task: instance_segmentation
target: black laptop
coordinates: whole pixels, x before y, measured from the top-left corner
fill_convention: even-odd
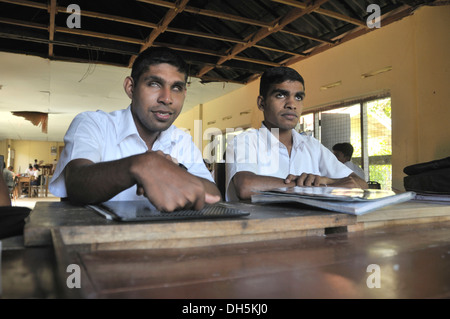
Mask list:
[[[229,203],[224,202],[220,202],[213,204],[206,204],[202,210],[179,210],[172,212],[162,212],[157,209],[147,200],[138,200],[136,201],[110,201],[97,205],[89,205],[89,207],[107,219],[112,220],[128,222],[133,221],[163,221],[178,220],[201,219],[228,218],[233,218],[247,216],[251,213],[232,207]]]

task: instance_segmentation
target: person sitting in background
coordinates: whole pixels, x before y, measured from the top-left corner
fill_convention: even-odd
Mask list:
[[[3,178],[10,192],[12,192],[12,191],[14,187],[14,178],[15,178],[14,174],[10,170],[6,168],[6,163],[3,163]]]
[[[275,67],[267,70],[263,73],[260,83],[260,94],[257,98],[258,108],[263,112],[264,120],[260,129],[250,129],[236,136],[227,147],[227,158],[226,198],[230,201],[250,199],[255,192],[281,187],[302,186],[323,186],[368,188],[367,183],[336,159],[332,152],[325,147],[315,138],[299,134],[294,129],[302,112],[305,93],[304,81],[300,74],[292,68],[284,67]]]
[[[33,167],[30,163],[24,174],[26,176],[32,176],[33,174]]]
[[[361,178],[365,181],[365,176],[364,172],[359,166],[355,164],[351,161],[354,149],[352,145],[349,143],[344,142],[346,143],[338,143],[333,146],[332,150],[335,155],[339,161],[348,167],[354,172]]]
[[[38,164],[35,164],[33,167],[33,169],[31,175],[34,179],[31,181],[31,185],[40,185],[41,179],[41,172]]]
[[[16,175],[14,171],[14,170],[13,166],[9,166],[8,169],[13,175],[15,178]]]

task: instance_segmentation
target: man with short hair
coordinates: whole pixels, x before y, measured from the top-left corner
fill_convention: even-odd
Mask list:
[[[93,204],[111,200],[137,200],[147,198],[157,209],[168,212],[185,208],[201,209],[205,203],[214,203],[221,199],[219,191],[203,162],[201,153],[192,141],[191,136],[172,125],[180,113],[186,96],[187,66],[184,60],[172,50],[165,48],[149,48],[141,53],[134,62],[131,74],[124,80],[124,90],[131,100],[130,106],[126,109],[108,113],[100,111],[80,113],[72,122],[64,138],[65,146],[50,184],[50,190],[55,196],[67,197],[73,202],[85,204]]]
[[[298,72],[291,68],[285,67],[276,67],[266,70],[261,78],[260,87],[260,93],[257,99],[258,108],[264,113],[264,120],[260,129],[251,129],[236,136],[227,148],[227,167],[226,200],[233,201],[250,199],[255,192],[281,187],[296,186],[330,186],[367,188],[368,184],[335,158],[336,157],[315,138],[300,134],[294,130],[302,111],[305,94],[304,80]]]
[[[365,176],[364,172],[359,166],[355,164],[351,161],[354,149],[352,145],[349,143],[346,142],[342,143],[338,143],[333,146],[332,150],[337,159],[342,163],[348,167],[354,172],[361,178],[365,180]]]

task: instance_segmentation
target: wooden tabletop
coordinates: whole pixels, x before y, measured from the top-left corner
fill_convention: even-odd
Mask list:
[[[248,212],[249,216],[236,218],[193,220],[184,220],[164,222],[118,222],[106,219],[90,208],[71,205],[67,202],[38,202],[26,223],[24,232],[25,246],[31,246],[52,245],[51,230],[58,228],[65,237],[66,243],[75,244],[93,243],[111,249],[138,248],[160,248],[187,247],[218,244],[223,244],[297,237],[307,235],[322,235],[327,228],[342,227],[356,223],[356,216],[319,210],[303,209],[290,205],[255,205],[244,203],[227,203],[227,205]]]
[[[396,205],[359,217],[316,210],[310,210],[287,205],[254,205],[246,203],[230,203],[250,212],[250,216],[235,219],[169,222],[122,223],[107,220],[87,208],[74,206],[67,203],[39,202],[32,212],[26,225],[21,249],[3,251],[2,262],[3,298],[124,298],[226,299],[369,298],[450,298],[450,205],[413,202]],[[69,265],[79,265],[82,285],[80,289],[68,289],[67,282]],[[19,287],[14,283],[29,280]]]

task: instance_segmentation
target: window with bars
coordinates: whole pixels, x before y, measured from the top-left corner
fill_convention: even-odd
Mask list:
[[[322,144],[331,150],[334,144],[338,143],[347,142],[351,143],[354,148],[352,160],[355,164],[359,165],[365,172],[366,180],[378,182],[382,189],[391,189],[392,185],[392,167],[391,160],[392,150],[391,109],[391,100],[389,96],[381,96],[383,97],[370,98],[349,103],[327,107],[318,111],[307,113],[301,116],[298,129],[301,132],[311,135],[320,140]]]

